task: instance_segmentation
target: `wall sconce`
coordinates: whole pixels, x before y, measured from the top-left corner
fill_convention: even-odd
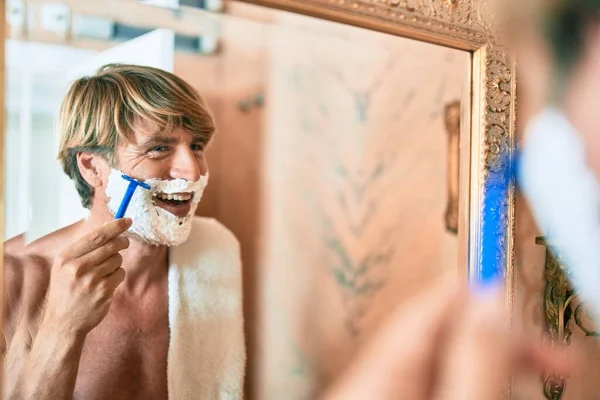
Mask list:
[[[577,325],[587,336],[600,336],[600,332],[594,331],[585,326],[584,316],[591,320],[593,317],[583,312],[586,304],[578,300],[576,290],[571,287],[568,278],[568,270],[564,265],[562,256],[554,251],[544,237],[536,237],[536,244],[546,246],[545,269],[545,287],[543,304],[546,326],[546,339],[552,342],[566,346],[570,345],[572,332],[569,326],[572,317]],[[544,395],[549,400],[561,400],[566,390],[566,377],[549,374],[542,375]]]

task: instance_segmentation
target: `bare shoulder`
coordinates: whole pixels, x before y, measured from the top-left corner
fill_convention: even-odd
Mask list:
[[[55,257],[68,243],[69,227],[45,236],[31,243],[27,243],[23,234],[4,242],[4,330],[7,337],[11,337],[19,323],[32,323],[37,320],[44,304],[50,280],[51,268]]]
[[[5,331],[13,331],[21,319],[34,320],[43,304],[50,278],[50,265],[51,261],[43,252],[33,251],[25,242],[24,236],[20,235],[4,243],[4,321]]]

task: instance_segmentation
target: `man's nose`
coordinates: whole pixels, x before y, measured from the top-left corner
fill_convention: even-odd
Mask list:
[[[171,169],[171,176],[176,179],[179,178],[184,179],[190,182],[194,182],[200,179],[200,176],[207,173],[207,168],[203,159],[198,158],[194,152],[190,149],[179,149],[176,153],[173,158]]]

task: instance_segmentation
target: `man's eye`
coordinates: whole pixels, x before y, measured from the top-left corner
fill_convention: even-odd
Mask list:
[[[204,148],[202,144],[193,144],[189,147],[194,151],[203,151]]]
[[[167,150],[166,146],[156,146],[151,149],[152,152],[162,152]]]

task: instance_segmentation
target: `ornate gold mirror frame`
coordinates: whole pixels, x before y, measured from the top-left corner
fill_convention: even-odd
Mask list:
[[[487,279],[498,276],[506,281],[508,302],[512,304],[513,270],[514,203],[514,189],[511,183],[515,118],[515,66],[513,57],[504,49],[493,31],[486,0],[241,0],[246,2],[321,18],[467,51],[471,54],[471,83],[472,95],[470,117],[461,121],[460,195],[458,230],[461,249],[460,263],[470,280]],[[4,130],[4,51],[1,51],[2,63],[0,124]],[[3,207],[2,189],[0,187],[0,207]],[[2,209],[0,228],[4,225],[4,213]],[[6,26],[3,6],[1,20]],[[2,145],[2,163],[4,150]]]

